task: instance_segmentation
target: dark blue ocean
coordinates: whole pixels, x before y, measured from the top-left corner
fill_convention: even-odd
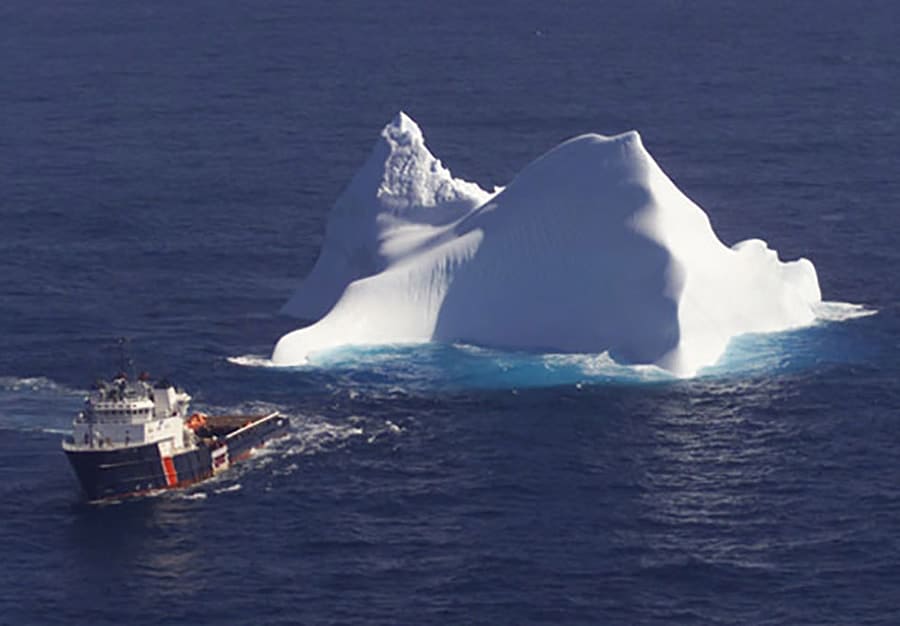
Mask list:
[[[895,624],[900,622],[900,217],[900,5],[893,2],[583,1],[384,2],[5,0],[0,6],[0,624]],[[675,380],[597,365],[591,357],[556,358],[440,346],[343,352],[321,367],[283,370],[236,365],[228,357],[268,354],[278,337],[298,324],[276,313],[316,261],[329,208],[367,156],[383,125],[402,108],[423,127],[429,147],[458,176],[488,187],[506,184],[525,164],[572,135],[637,129],[664,171],[706,211],[723,242],[762,237],[786,259],[808,256],[816,265],[825,299],[863,304],[878,314],[779,335],[739,339],[719,366],[692,380]],[[185,385],[201,411],[277,408],[292,417],[292,434],[223,476],[193,489],[102,506],[85,503],[59,444],[93,379],[115,373],[118,336],[128,336],[139,367]]]

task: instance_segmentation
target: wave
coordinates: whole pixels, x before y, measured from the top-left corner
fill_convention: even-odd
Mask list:
[[[206,492],[202,492],[191,493],[179,492],[173,496],[177,499],[192,501],[203,500],[207,499],[208,495]]]
[[[816,315],[816,319],[821,322],[840,322],[876,315],[879,310],[868,308],[865,305],[840,302],[824,301],[814,306],[814,311]]]
[[[70,429],[56,428],[36,428],[37,431],[49,434],[62,435],[70,435],[71,431]]]
[[[15,392],[38,392],[49,391],[60,395],[73,396],[80,396],[86,393],[86,390],[73,389],[57,383],[50,378],[42,377],[18,377],[6,376],[0,378],[0,391]]]
[[[270,358],[260,355],[255,355],[249,354],[247,355],[232,356],[225,359],[230,363],[245,367],[277,367]]]
[[[86,391],[67,387],[45,377],[7,377],[0,377],[0,428],[13,430],[19,432],[40,432],[55,435],[66,434],[72,418],[79,408]]]
[[[233,415],[267,414],[277,411],[290,417],[289,413],[291,408],[282,404],[261,400],[249,400],[239,403],[226,405],[220,404],[206,403],[202,404],[202,408],[203,412],[211,414]]]
[[[214,493],[218,495],[220,494],[231,493],[238,491],[242,489],[241,483],[234,483],[234,484],[221,488],[212,490]]]

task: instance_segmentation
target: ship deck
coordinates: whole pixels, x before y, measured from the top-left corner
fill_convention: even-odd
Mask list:
[[[204,424],[196,429],[195,432],[198,436],[204,439],[215,437],[224,437],[233,432],[239,429],[268,418],[277,415],[277,411],[262,416],[258,415],[206,415]]]

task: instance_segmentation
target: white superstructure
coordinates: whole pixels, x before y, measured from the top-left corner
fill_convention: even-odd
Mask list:
[[[157,443],[163,456],[170,456],[173,451],[193,445],[193,439],[186,432],[185,423],[191,396],[163,380],[152,386],[146,379],[131,381],[121,374],[110,382],[99,380],[94,389],[86,399],[84,408],[73,421],[73,438],[64,445],[69,449],[92,449],[115,448]]]

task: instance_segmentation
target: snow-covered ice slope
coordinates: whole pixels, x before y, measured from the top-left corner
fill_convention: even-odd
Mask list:
[[[453,179],[450,173],[426,148],[421,131],[414,121],[401,112],[383,131],[370,156],[338,199],[330,213],[323,248],[313,270],[282,310],[286,314],[309,320],[319,319],[331,309],[351,282],[381,272],[417,249],[442,227],[460,218],[489,199],[490,195],[475,184]]]
[[[652,159],[635,131],[616,136],[585,135],[566,141],[527,166],[506,188],[491,194],[471,183],[455,179],[427,150],[419,126],[402,113],[385,128],[370,157],[332,209],[322,253],[309,277],[286,305],[283,312],[319,322],[281,337],[274,350],[273,362],[283,365],[302,364],[314,352],[342,345],[441,341],[550,352],[608,353],[621,364],[655,364],[683,377],[718,361],[731,338],[742,333],[778,331],[810,324],[821,296],[814,266],[806,259],[784,263],[762,240],[748,240],[728,248],[717,238],[704,211],[679,190]]]

